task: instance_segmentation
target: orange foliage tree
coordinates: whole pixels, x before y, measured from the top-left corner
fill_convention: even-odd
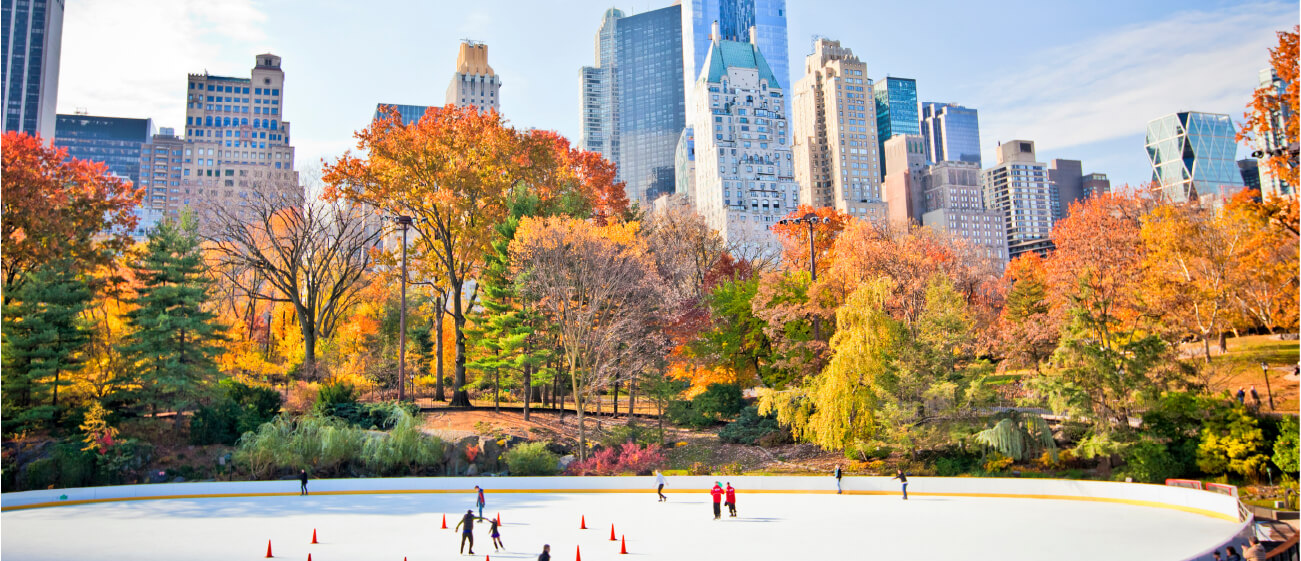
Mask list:
[[[824,271],[828,266],[832,247],[836,239],[853,218],[848,214],[833,208],[827,207],[817,208],[802,204],[783,218],[787,223],[778,222],[772,225],[771,230],[783,246],[782,263],[786,268],[797,270],[809,270],[809,258],[810,254],[809,237],[809,224],[789,222],[794,219],[801,218],[813,214],[820,220],[813,226],[813,251],[816,256],[819,269]]]
[[[67,257],[81,264],[104,264],[115,253],[131,245],[130,233],[137,221],[133,211],[142,199],[144,191],[107,174],[105,164],[68,158],[66,149],[46,147],[39,137],[17,132],[6,132],[3,136],[0,171],[4,184],[3,206],[0,239],[5,244],[2,258],[3,282],[6,290],[21,282],[23,275],[36,265]]]
[[[1298,32],[1301,26],[1297,26],[1291,31],[1281,31],[1277,33],[1279,40],[1278,46],[1269,50],[1272,70],[1285,85],[1280,91],[1272,84],[1261,87],[1255,91],[1244,115],[1245,120],[1236,135],[1239,142],[1250,142],[1263,138],[1271,139],[1274,146],[1287,147],[1295,145],[1299,137],[1298,113],[1301,112],[1298,77]],[[1277,177],[1295,189],[1298,185],[1298,159],[1295,151],[1281,151],[1264,155],[1261,164]]]
[[[601,219],[623,215],[627,208],[621,185],[613,182],[613,166],[598,156],[571,148],[564,139],[549,131],[521,132],[507,126],[497,112],[480,113],[474,107],[431,108],[422,119],[407,126],[393,109],[356,134],[358,149],[369,153],[364,159],[348,153],[325,167],[326,197],[344,198],[370,205],[382,213],[414,217],[414,235],[409,249],[416,273],[437,271],[442,285],[450,290],[450,313],[456,329],[456,360],[452,405],[469,405],[465,374],[465,326],[468,308],[473,306],[475,294],[464,295],[467,280],[477,277],[494,237],[494,226],[507,218],[511,196],[526,189],[546,204],[571,194],[587,204],[592,214]]]

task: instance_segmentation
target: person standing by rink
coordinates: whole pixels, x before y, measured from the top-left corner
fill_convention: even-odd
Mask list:
[[[308,495],[309,493],[307,488],[308,480],[308,476],[306,473],[305,469],[300,469],[299,479],[300,483],[300,495]]]
[[[843,474],[842,467],[838,464],[835,469],[833,473],[836,481],[837,495],[842,493],[841,481]]]
[[[730,485],[729,481],[726,486],[726,503],[729,510],[729,517],[737,517],[736,504],[735,488]]]
[[[663,502],[667,500],[667,497],[663,494],[662,490],[666,484],[666,479],[664,475],[658,469],[655,472],[657,487],[658,501]]]
[[[550,550],[550,544],[544,544],[542,553],[538,557],[538,561],[551,561]]]
[[[473,526],[475,518],[473,510],[468,510],[459,523],[456,524],[456,529],[461,529],[463,525],[461,544],[460,550],[463,554],[465,551],[465,547],[468,540],[469,547],[469,554],[473,555]]]
[[[907,500],[907,485],[908,487],[907,477],[901,470],[897,470],[896,475],[890,479],[896,479],[900,480],[902,490],[903,500]]]
[[[479,518],[483,518],[483,509],[486,503],[483,489],[482,489],[476,484],[475,489],[477,492],[477,496],[475,505],[479,508]]]
[[[714,519],[717,520],[721,518],[721,502],[724,492],[720,483],[716,481],[715,486],[710,491],[712,500]]]

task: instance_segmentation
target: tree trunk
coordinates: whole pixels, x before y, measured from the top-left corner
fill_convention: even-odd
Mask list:
[[[309,380],[315,380],[316,376],[316,355],[317,337],[314,324],[311,320],[311,316],[304,310],[300,310],[298,305],[295,305],[297,317],[303,339],[304,357],[302,367],[302,372],[306,375]]]
[[[468,391],[464,389],[466,384],[465,360],[466,356],[464,326],[466,319],[463,312],[462,293],[462,287],[460,283],[454,282],[452,287],[453,313],[455,332],[455,349],[456,355],[454,373],[454,385],[451,406],[462,406],[467,407],[471,405],[468,395]]]
[[[1208,333],[1203,336],[1204,352],[1204,360],[1208,365],[1211,361],[1211,357],[1209,343],[1210,335]]]
[[[616,379],[613,386],[613,406],[612,419],[617,419],[618,415],[618,403],[619,383],[618,379]]]
[[[526,364],[524,369],[523,376],[524,393],[523,416],[524,421],[529,421],[530,417],[530,406],[533,390],[531,379],[532,368],[531,364]]]
[[[439,402],[445,401],[444,386],[444,356],[443,325],[446,303],[444,298],[441,296],[436,299],[438,310],[435,317],[436,331],[436,369],[435,400]]]
[[[629,386],[628,420],[632,421],[635,417],[635,406],[636,386],[635,381],[630,381]]]
[[[1218,337],[1218,342],[1219,350],[1222,355],[1227,353],[1227,332],[1221,331]]]
[[[500,368],[494,368],[494,414],[500,414]]]

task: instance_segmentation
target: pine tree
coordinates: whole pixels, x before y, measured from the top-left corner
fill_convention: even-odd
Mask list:
[[[132,265],[141,284],[133,303],[137,307],[127,314],[127,323],[132,331],[121,351],[133,366],[142,397],[155,410],[161,405],[180,411],[193,403],[205,387],[212,385],[219,372],[214,357],[221,349],[216,344],[221,337],[214,313],[205,309],[211,282],[201,271],[204,265],[193,217],[187,213],[181,217],[180,224],[165,220],[150,236],[143,257]]]
[[[80,317],[91,299],[91,291],[70,261],[60,261],[39,268],[13,292],[9,303],[4,306],[3,331],[3,372],[5,417],[20,419],[56,419],[59,411],[59,388],[69,385],[67,374],[80,368],[82,351],[91,339]],[[48,394],[48,408],[42,406]]]

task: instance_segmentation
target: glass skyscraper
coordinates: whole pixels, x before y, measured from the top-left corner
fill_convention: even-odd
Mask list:
[[[682,79],[682,36],[680,6],[668,7],[622,18],[616,24],[615,80],[619,153],[617,162],[621,179],[625,181],[630,200],[646,203],[675,190],[674,160],[679,137],[685,125],[685,98]]]
[[[879,153],[884,154],[884,142],[896,135],[922,135],[918,112],[918,102],[915,79],[887,77],[872,85],[872,91],[875,101]],[[892,171],[882,165],[882,177]]]
[[[1194,112],[1179,112],[1150,121],[1147,128],[1146,147],[1153,170],[1153,179],[1165,199],[1176,203],[1208,197],[1222,199],[1242,189],[1243,183],[1236,162],[1235,130],[1229,115]]]
[[[982,163],[980,147],[978,114],[977,110],[950,103],[924,102],[922,106],[921,121],[921,132],[925,139],[928,159],[933,163],[948,161],[960,161],[974,163],[979,167]]]
[[[47,142],[56,135],[56,110],[64,0],[3,0],[0,4],[0,24],[3,30],[0,51],[4,114],[4,131],[16,131],[41,135]]]
[[[405,125],[409,125],[418,121],[424,116],[429,107],[423,106],[383,103],[378,103],[373,119],[376,120],[385,115],[387,108],[393,108],[397,110],[402,123]]]
[[[142,148],[149,142],[154,132],[151,119],[143,119],[59,114],[56,120],[55,146],[67,149],[69,157],[98,162],[105,164],[108,172],[129,180],[136,186],[140,185]]]
[[[682,52],[683,60],[684,82],[689,92],[699,76],[703,64],[710,49],[710,32],[713,22],[718,21],[720,28],[720,40],[750,42],[749,29],[755,26],[758,47],[782,88],[789,88],[791,84],[788,56],[786,0],[682,0],[681,5]]]

